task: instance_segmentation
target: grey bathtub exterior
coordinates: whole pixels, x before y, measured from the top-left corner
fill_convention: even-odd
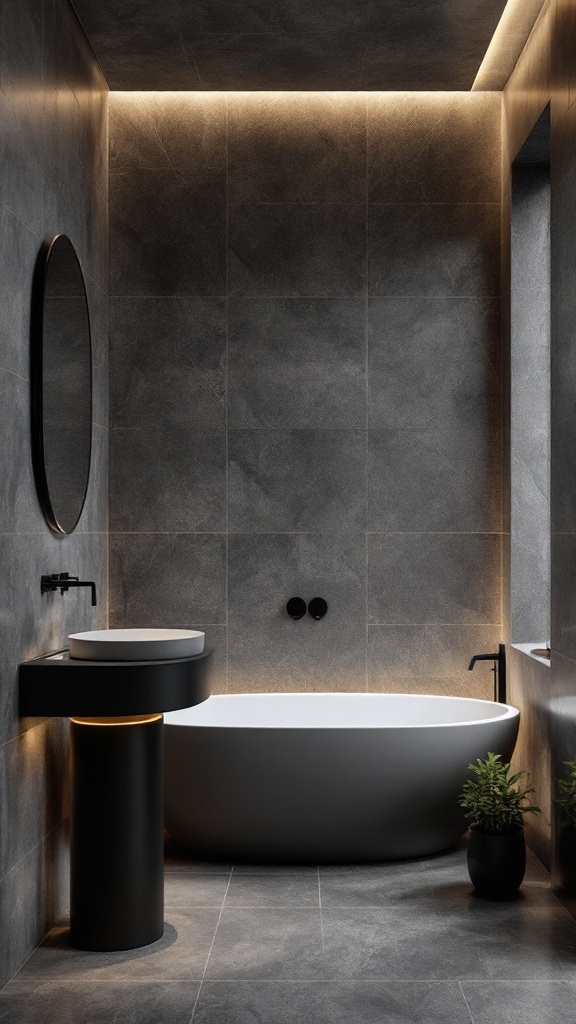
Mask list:
[[[431,855],[455,845],[466,829],[458,799],[470,762],[492,750],[509,760],[515,746],[519,717],[514,708],[504,717],[478,721],[411,726],[335,727],[287,727],[178,724],[180,711],[168,716],[165,731],[165,824],[171,838],[192,856],[205,859],[292,863],[337,863],[379,861]]]

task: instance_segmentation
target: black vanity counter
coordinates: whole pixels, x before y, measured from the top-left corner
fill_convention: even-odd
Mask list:
[[[19,695],[21,716],[50,716],[109,717],[143,715],[175,710],[193,706],[207,699],[211,691],[211,669],[213,648],[206,648],[201,654],[186,658],[156,661],[91,661],[71,658],[67,649],[22,663],[19,667]]]

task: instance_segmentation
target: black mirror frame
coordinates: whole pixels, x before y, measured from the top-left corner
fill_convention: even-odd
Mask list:
[[[84,276],[75,248],[68,235],[61,233],[46,240],[42,245],[37,258],[33,274],[30,331],[30,405],[31,427],[31,453],[34,478],[40,507],[50,528],[59,535],[68,535],[75,530],[84,509],[89,485],[93,442],[93,422],[92,341],[89,307]],[[44,316],[44,299],[48,269],[53,249],[59,240],[67,240],[74,252],[82,284],[88,323],[88,342],[90,354],[91,379],[90,398],[90,419],[91,425],[87,475],[78,515],[72,527],[65,530],[60,523],[53,507],[47,480],[45,462],[43,380]]]

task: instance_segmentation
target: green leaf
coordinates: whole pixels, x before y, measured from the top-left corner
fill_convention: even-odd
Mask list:
[[[523,815],[529,813],[540,813],[540,808],[527,804],[527,796],[535,791],[532,786],[521,790],[517,785],[527,774],[523,770],[510,775],[510,764],[502,762],[501,755],[489,751],[484,759],[479,758],[475,763],[468,766],[475,778],[465,781],[459,801],[471,825],[483,831],[500,834],[514,830],[523,824]],[[576,772],[574,784],[576,792]]]

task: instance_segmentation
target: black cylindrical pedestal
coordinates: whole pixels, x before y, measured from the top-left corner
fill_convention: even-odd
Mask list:
[[[130,719],[71,719],[71,919],[70,942],[78,949],[109,951],[135,948],[155,942],[163,933],[163,722],[161,714]]]

